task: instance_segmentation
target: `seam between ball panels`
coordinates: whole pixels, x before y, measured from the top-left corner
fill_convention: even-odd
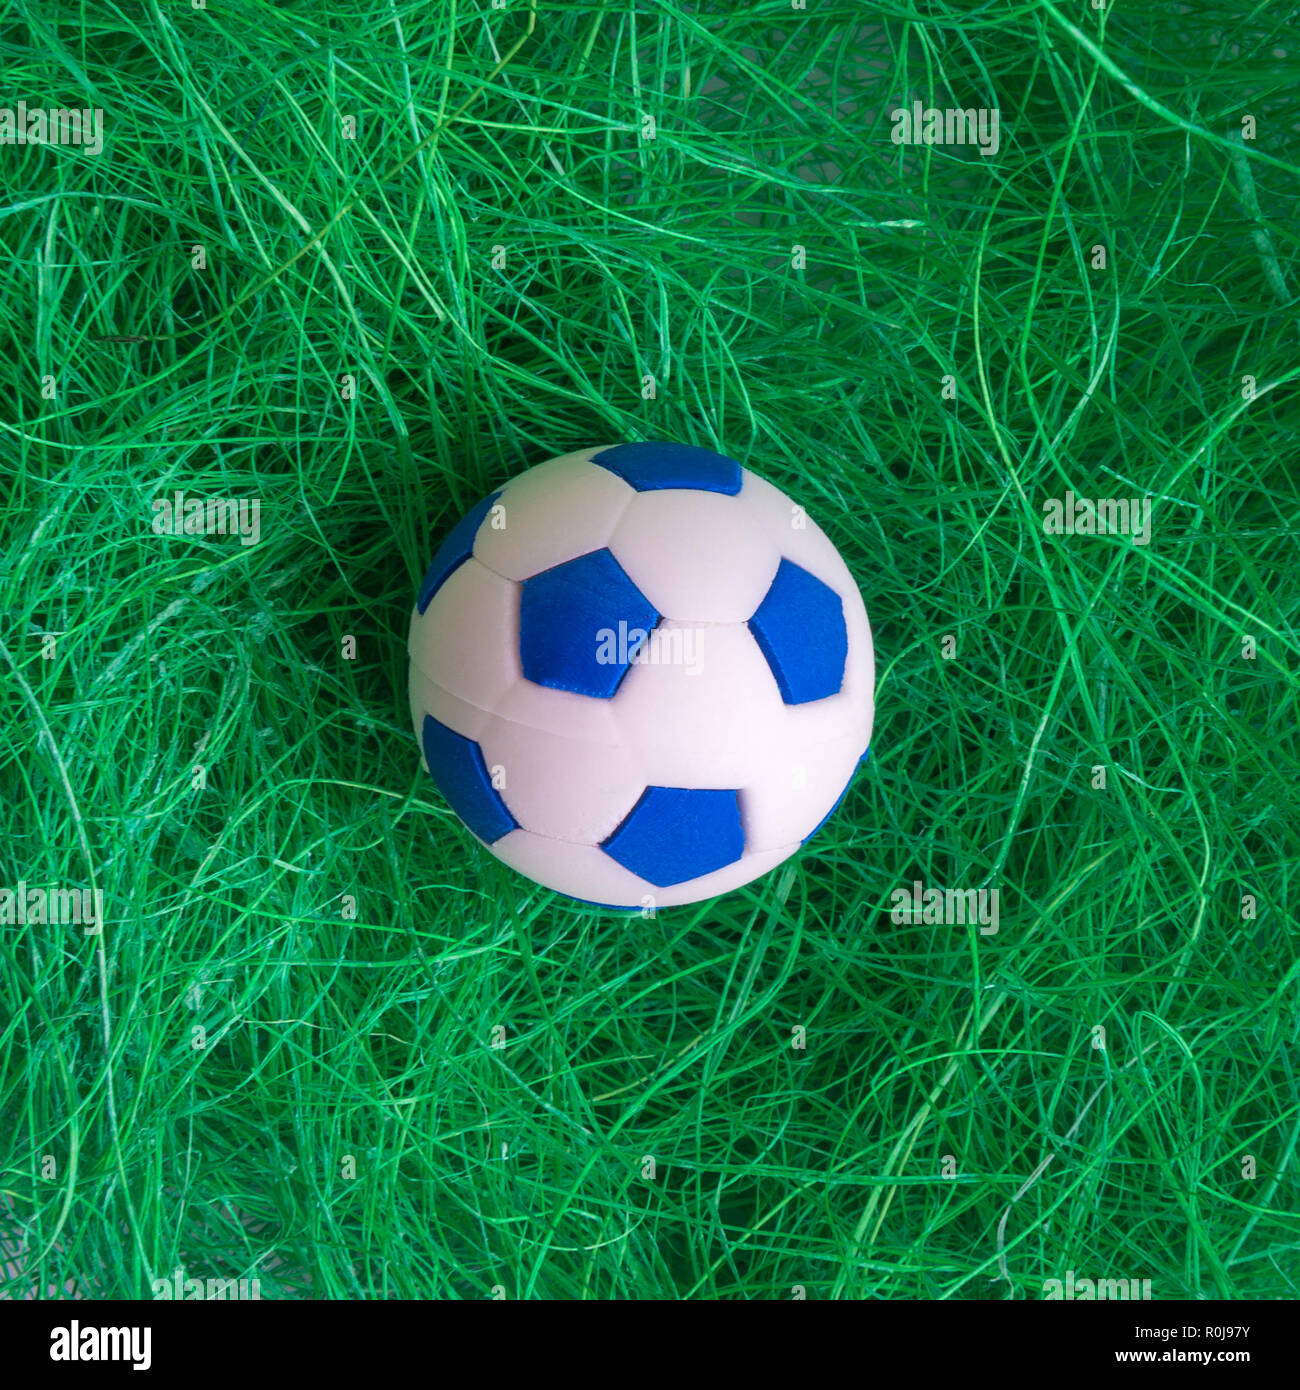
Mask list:
[[[485,708],[458,694],[443,684],[412,658],[410,664],[412,670],[416,671],[431,685],[442,694],[465,705],[490,718],[496,718],[528,732],[541,734],[559,738],[570,739],[574,742],[589,744],[593,747],[623,749],[627,745],[594,739],[577,739],[567,734],[556,734],[551,730],[542,725],[525,723],[492,709]],[[841,739],[848,738],[850,733],[843,731],[800,746],[813,751]],[[607,701],[576,692],[563,691],[567,694],[579,694],[581,698],[588,699],[608,705],[616,696]],[[519,679],[540,689],[553,689],[554,687],[540,686],[521,675]],[[424,710],[425,713],[437,718],[432,711]],[[833,699],[837,697],[833,695],[824,698]],[[731,790],[740,790],[735,788],[727,788]],[[466,734],[460,737],[471,737]]]
[[[525,723],[495,710],[483,707],[449,689],[412,658],[410,667],[416,671],[438,691],[490,718],[496,718],[531,733],[545,734],[563,738],[572,737],[568,735],[553,735],[552,731],[541,725]],[[625,745],[594,739],[574,741],[586,742],[595,747],[620,749]],[[599,697],[585,696],[581,698],[595,700]],[[528,681],[521,673],[519,681]],[[423,711],[437,719],[430,710]],[[539,690],[552,688],[538,686]],[[538,683],[528,682],[534,686]],[[465,734],[460,737],[471,737]]]
[[[612,545],[613,533],[622,522],[624,513],[628,510],[638,494],[634,490],[631,497],[622,504],[623,510],[615,522],[609,537],[601,543],[566,559],[557,561],[521,580],[503,574],[479,555],[472,544],[469,555],[464,558],[474,560],[492,575],[509,584],[521,587],[531,580],[583,557],[604,550],[609,552],[626,575],[627,572]],[[700,627],[721,627],[746,625],[752,620],[753,614],[748,618],[735,620],[708,620],[673,617],[660,611],[656,605],[660,619]],[[837,587],[830,579],[809,569],[798,561],[794,560],[773,540],[778,556],[778,569],[781,560],[789,560],[791,564],[796,564],[822,583],[840,598],[842,604],[846,601],[846,592]],[[861,602],[861,593],[852,574],[846,567],[844,572],[849,581],[846,591],[856,593]],[[653,601],[641,585],[629,574],[628,578],[649,602]],[[507,485],[500,490],[498,501],[505,495]],[[417,604],[415,611],[417,617],[425,616],[419,613]],[[461,568],[465,562],[464,559],[455,569]],[[488,523],[486,517],[480,528]],[[478,533],[474,535],[476,543]],[[446,577],[450,579],[451,573]],[[433,598],[437,597],[436,591]]]
[[[565,560],[560,560],[529,576],[530,580],[582,557],[600,550],[609,550],[612,556],[617,560],[610,545],[614,532],[623,520],[628,510],[638,494],[634,489],[610,470],[601,469],[604,472],[624,483],[628,490],[628,497],[622,501],[617,514],[610,529],[609,537],[598,546]],[[487,522],[486,516],[475,533],[471,546],[469,558],[476,560],[497,577],[509,583],[521,586],[529,580],[517,580],[503,574],[485,561],[477,553],[475,547],[479,532]],[[498,503],[504,499],[511,483],[507,481],[498,492]],[[588,459],[581,462],[585,465],[600,469],[599,465],[595,465]],[[611,446],[598,446],[593,452],[599,452],[603,449]]]

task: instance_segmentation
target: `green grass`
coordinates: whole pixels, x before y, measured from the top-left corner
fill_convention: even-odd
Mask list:
[[[1300,1295],[1300,1038],[1297,401],[1300,58],[1294,6],[894,5],[870,14],[842,0],[687,7],[355,4],[62,5],[17,0],[0,26],[5,104],[102,106],[104,150],[0,146],[0,788],[0,886],[99,887],[109,920],[101,937],[51,925],[0,925],[0,1206],[8,1210],[0,1291],[146,1297],[154,1277],[260,1276],[265,1297],[742,1298],[1041,1299],[1047,1278],[1151,1278],[1155,1299]],[[430,553],[467,505],[531,463],[591,444],[651,437],[723,448],[807,505],[860,579],[878,646],[874,754],[832,824],[786,868],[720,900],[629,921],[535,888],[474,845],[421,770],[405,697],[407,616]],[[261,499],[261,542],[151,534],[151,499],[172,492]],[[1000,151],[891,144],[889,111],[910,101],[1001,110]],[[1044,534],[1043,504],[1066,495],[1152,498],[1152,541]],[[890,919],[893,891],[913,884],[1000,891],[999,931]]]

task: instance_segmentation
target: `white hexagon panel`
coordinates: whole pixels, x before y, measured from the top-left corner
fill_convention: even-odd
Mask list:
[[[873,717],[874,653],[865,605],[841,555],[796,503],[732,459],[698,447],[667,443],[628,443],[579,451],[531,468],[473,507],[443,541],[420,589],[410,629],[410,702],[425,765],[456,816],[499,858],[538,883],[583,901],[627,910],[689,903],[735,889],[780,864],[829,819],[868,752]]]

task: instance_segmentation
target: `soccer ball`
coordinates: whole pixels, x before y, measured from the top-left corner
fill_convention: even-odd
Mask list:
[[[424,579],[410,624],[410,701],[425,766],[455,814],[494,855],[538,883],[584,901],[623,909],[688,903],[732,890],[780,864],[829,819],[868,749],[873,713],[874,659],[866,608],[846,565],[824,533],[784,494],[729,457],[678,443],[628,443],[573,452],[525,471],[473,507],[446,537]]]

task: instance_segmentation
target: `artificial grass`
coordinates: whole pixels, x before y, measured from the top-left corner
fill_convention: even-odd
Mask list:
[[[1150,1278],[1154,1297],[1293,1298],[1300,1287],[1297,840],[1297,57],[1292,6],[850,5],[440,7],[351,4],[66,7],[16,0],[0,29],[8,103],[104,107],[104,151],[0,146],[2,271],[0,881],[103,890],[104,934],[33,924],[0,927],[0,1188],[8,1211],[2,1293],[148,1297],[153,1278],[261,1276],[263,1297],[1040,1299],[1050,1278]],[[472,842],[421,771],[405,695],[405,625],[424,564],[468,504],[533,462],[590,444],[651,437],[728,451],[808,506],[861,582],[878,648],[873,754],[837,816],[794,862],[726,898],[637,920],[570,903],[515,876]],[[1000,150],[893,145],[889,111],[911,102],[1001,110]],[[173,492],[261,500],[261,540],[153,534],[150,501]],[[1066,496],[1152,499],[1152,538],[1046,534],[1043,504]],[[892,893],[911,884],[1000,890],[999,929],[892,920]]]

